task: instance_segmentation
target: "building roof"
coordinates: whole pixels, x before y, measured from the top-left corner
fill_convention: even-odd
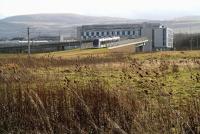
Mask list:
[[[145,26],[143,25],[148,26],[158,27],[162,24],[158,23],[134,23],[136,24],[132,23],[133,24],[128,23],[125,23],[121,24],[106,24],[98,25],[100,24],[88,25],[83,25],[80,27],[78,28],[81,28],[85,30],[94,29],[103,29],[118,28],[124,28],[124,27],[128,28],[132,28],[136,27],[134,28],[138,27],[139,28]]]

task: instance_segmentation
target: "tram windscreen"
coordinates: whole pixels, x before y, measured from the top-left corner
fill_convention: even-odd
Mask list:
[[[95,39],[93,42],[93,47],[98,47],[99,45],[99,39]]]

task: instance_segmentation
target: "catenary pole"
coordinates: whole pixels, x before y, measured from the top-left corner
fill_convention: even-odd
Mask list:
[[[30,49],[30,28],[28,26],[27,30],[28,42],[28,56],[30,56],[30,52],[31,54]]]

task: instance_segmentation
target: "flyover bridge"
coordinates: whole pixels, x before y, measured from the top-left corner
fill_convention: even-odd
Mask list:
[[[114,42],[107,44],[108,49],[115,52],[130,52],[143,51],[143,48],[149,40],[147,38],[143,37],[141,38],[133,39],[123,40],[116,42]]]

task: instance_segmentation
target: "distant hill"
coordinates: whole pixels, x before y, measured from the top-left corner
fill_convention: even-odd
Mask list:
[[[173,20],[178,21],[200,21],[200,16],[186,16],[182,17],[176,18]]]
[[[186,16],[184,17],[176,18],[172,20],[160,22],[162,23],[169,27],[170,27],[177,33],[200,33],[200,16]]]
[[[27,25],[23,24],[18,24],[6,22],[0,21],[0,38],[7,37],[23,36],[24,36],[24,35],[26,31]]]
[[[99,17],[87,16],[75,14],[34,14],[32,15],[25,15],[9,17],[2,20],[2,21],[7,22],[16,23],[20,23],[33,25],[37,24],[46,25],[56,25],[65,24],[69,26],[70,25],[77,25],[86,24],[103,23],[113,23],[120,22],[127,23],[125,22],[130,22],[133,20],[121,18],[105,17]]]
[[[53,35],[64,34],[70,36],[74,36],[76,28],[74,27],[87,24],[102,24],[123,23],[130,23],[137,22],[129,19],[120,18],[104,17],[98,17],[86,16],[74,14],[35,14],[33,15],[25,15],[9,17],[4,19],[0,20],[0,36],[19,36],[15,34],[16,32],[17,31],[23,35],[25,34],[24,32],[29,25],[31,27],[33,32],[32,35],[35,36],[38,34],[49,35]],[[142,20],[136,20],[139,22]]]
[[[33,36],[44,35],[54,35],[63,34],[69,36],[75,36],[76,32],[76,27],[81,25],[92,24],[106,24],[127,23],[138,23],[146,21],[147,22],[158,22],[163,24],[169,27],[174,29],[175,32],[200,32],[200,16],[189,16],[185,17],[177,18],[173,20],[164,21],[154,20],[156,21],[140,20],[135,20],[123,18],[105,17],[101,17],[87,16],[75,14],[34,14],[32,15],[24,15],[8,17],[0,20],[0,38],[7,37],[25,37],[26,35],[26,29],[28,26],[32,28],[31,31],[31,35]]]

